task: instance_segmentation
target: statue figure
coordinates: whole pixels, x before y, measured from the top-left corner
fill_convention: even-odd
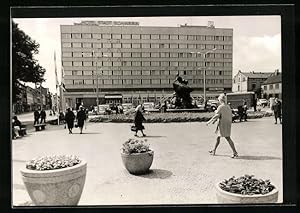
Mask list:
[[[179,76],[179,74],[177,74],[175,79],[173,83],[173,87],[175,92],[176,101],[175,99],[175,107],[183,109],[181,108],[187,109],[196,107],[192,104],[192,99],[190,95],[190,93],[194,90],[188,86],[188,81]]]

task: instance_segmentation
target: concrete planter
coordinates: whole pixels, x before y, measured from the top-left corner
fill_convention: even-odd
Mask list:
[[[27,169],[28,168],[21,169],[22,178],[28,193],[34,204],[40,206],[58,206],[73,205],[77,205],[80,199],[83,189],[86,176],[87,162],[83,160],[80,163],[74,166],[60,169],[53,170],[39,171]]]
[[[216,194],[218,203],[248,203],[246,204],[255,203],[276,203],[278,199],[278,190],[276,186],[275,187],[271,192],[263,195],[262,194],[254,195],[244,195],[233,193],[228,192],[220,188],[219,183],[217,183],[216,186]]]
[[[148,172],[149,172],[149,168],[151,167],[153,160],[154,155],[154,151],[150,150],[152,151],[150,151],[143,153],[138,153],[126,154],[122,152],[121,153],[122,160],[125,167],[131,174],[144,174]]]

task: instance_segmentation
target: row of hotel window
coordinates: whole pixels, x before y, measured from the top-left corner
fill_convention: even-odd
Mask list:
[[[67,48],[118,48],[129,49],[133,48],[139,49],[143,48],[148,49],[159,49],[157,48],[165,49],[163,48],[169,49],[167,48],[176,49],[206,49],[211,49],[215,48],[219,50],[230,50],[232,49],[232,45],[226,45],[216,44],[218,45],[210,44],[193,44],[173,43],[104,43],[76,42],[64,42],[63,44],[62,42],[62,47]]]
[[[124,53],[118,52],[106,52],[108,53],[100,52],[95,53],[91,52],[63,52],[62,55],[64,57],[84,57],[82,58],[100,57],[111,58],[109,57],[116,58],[137,58],[141,57],[146,58],[171,58],[169,57],[176,58],[194,58],[198,57],[199,58],[204,57],[200,54],[191,53],[165,52],[122,52]],[[208,58],[224,58],[231,59],[232,57],[232,53],[207,53],[205,57]]]
[[[202,70],[182,70],[178,71],[160,70],[142,70],[144,71],[138,70],[108,70],[102,70],[97,73],[101,75],[112,76],[138,76],[142,75],[147,76],[151,75],[152,76],[163,76],[174,75],[174,76],[178,73],[180,74],[178,75],[196,76],[200,76],[204,75]],[[90,76],[95,74],[96,76],[97,71],[93,71],[89,70],[83,71],[74,70],[72,71],[65,71],[65,75],[82,76]],[[219,76],[217,75],[231,76],[232,72],[228,70],[206,70],[206,75],[209,76]]]
[[[223,36],[217,35],[219,36],[209,35],[187,35],[165,34],[123,34],[95,33],[62,33],[61,36],[62,39],[82,39],[80,38],[87,39],[143,39],[147,40],[151,39],[156,40],[192,40],[211,41],[232,41],[232,36]]]
[[[174,80],[172,79],[122,79],[124,80],[118,79],[98,79],[98,84],[107,85],[163,85],[168,84],[168,85],[172,84]],[[65,82],[66,85],[84,85],[82,84],[89,85],[95,85],[97,84],[97,80],[89,80],[91,79],[85,80],[70,80],[66,79]],[[220,79],[206,79],[206,84],[224,84],[222,83],[228,84],[232,83],[232,80]],[[195,84],[203,84],[203,79],[192,79],[188,81],[190,82],[188,83]]]
[[[103,67],[101,66],[107,67],[111,67],[130,66],[134,67],[139,66],[143,66],[147,67],[149,66],[153,67],[172,66],[176,66],[174,67],[180,66],[185,67],[189,66],[190,67],[195,66],[202,67],[204,66],[204,62],[200,61],[201,62],[185,61],[134,61],[104,61],[96,62],[86,61],[63,61],[63,66],[76,66],[74,67],[83,66],[92,66]],[[233,63],[229,62],[205,62],[205,66],[208,67],[231,67]]]

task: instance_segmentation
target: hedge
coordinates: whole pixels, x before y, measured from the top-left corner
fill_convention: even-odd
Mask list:
[[[153,113],[143,114],[146,119],[145,123],[160,123],[181,122],[205,122],[209,120],[214,114],[213,112],[195,113],[189,113],[186,112],[182,113]],[[104,115],[98,116],[89,120],[91,122],[104,122],[125,123],[133,123],[134,114],[124,115],[126,114],[112,114],[110,115]],[[253,113],[248,113],[248,119],[253,119],[260,118],[273,115],[271,114],[273,113],[263,112],[251,112]]]

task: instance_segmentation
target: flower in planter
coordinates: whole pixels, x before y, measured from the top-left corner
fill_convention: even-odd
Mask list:
[[[140,139],[129,139],[123,143],[122,152],[126,154],[138,153],[142,153],[146,152],[151,151],[149,147],[149,144],[146,144],[147,140],[145,138],[144,140]]]
[[[272,191],[275,187],[275,186],[270,183],[270,180],[266,180],[258,179],[254,178],[254,175],[245,175],[238,178],[232,177],[227,180],[226,179],[219,184],[220,188],[225,191],[238,194],[246,195],[263,194],[261,195],[266,194]]]
[[[80,163],[81,163],[81,161],[78,156],[74,155],[55,155],[51,156],[44,156],[35,158],[31,160],[26,164],[26,168],[32,170],[41,170],[39,171],[47,170],[51,170],[65,168],[74,166]]]

